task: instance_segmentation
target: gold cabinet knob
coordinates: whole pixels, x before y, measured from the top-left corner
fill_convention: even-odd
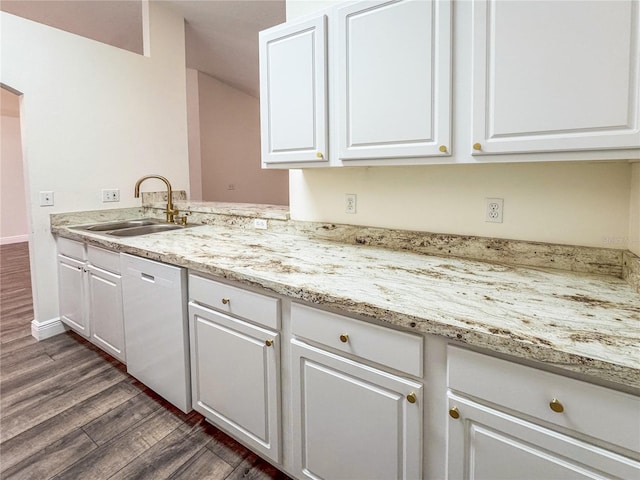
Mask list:
[[[564,411],[564,407],[558,400],[554,398],[549,404],[549,406],[551,410],[557,413],[561,413]]]
[[[226,298],[222,298],[222,304],[227,305],[230,303],[230,299]]]
[[[416,393],[412,392],[406,396],[407,401],[410,403],[416,403],[417,399]]]
[[[443,153],[446,153],[447,151],[447,147],[445,145],[441,145],[440,147],[439,145],[439,151]]]
[[[473,149],[478,151],[482,149],[482,145],[479,143],[474,143],[473,145]]]
[[[266,340],[265,343],[266,346],[269,347],[273,345],[273,340]]]
[[[324,157],[322,152],[317,152],[316,155],[317,158],[322,159]]]
[[[453,419],[457,419],[461,416],[460,415],[458,408],[454,406],[449,410],[449,414]]]
[[[349,339],[349,338],[348,334],[341,334],[339,338],[342,343],[347,343]]]

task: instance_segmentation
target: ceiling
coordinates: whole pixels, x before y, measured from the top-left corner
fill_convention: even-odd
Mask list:
[[[258,31],[285,22],[285,0],[150,0],[164,4],[185,18],[186,52],[186,66],[203,72],[255,97],[259,94]],[[142,39],[142,12],[140,0],[1,0],[0,9],[10,13],[141,54],[143,50]]]

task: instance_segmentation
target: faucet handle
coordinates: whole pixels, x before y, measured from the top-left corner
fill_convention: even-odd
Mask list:
[[[188,219],[189,213],[185,211],[184,215],[178,216],[179,215],[174,216],[174,224],[186,226],[188,222]]]

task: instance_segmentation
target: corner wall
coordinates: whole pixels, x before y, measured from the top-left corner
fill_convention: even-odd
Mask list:
[[[155,173],[168,177],[176,190],[188,190],[188,175],[184,27],[183,19],[171,13],[159,2],[150,2],[148,6],[150,50],[149,58],[5,13],[0,12],[2,53],[0,74],[2,83],[23,93],[21,112],[29,206],[32,221],[30,242],[35,321],[41,323],[58,318],[56,246],[50,231],[49,213],[138,206],[141,200],[133,198],[133,188],[137,179],[146,174]],[[120,188],[121,202],[112,204],[100,202],[103,188]],[[40,207],[38,198],[39,191],[54,191],[55,207]],[[157,190],[164,187],[161,182],[147,181],[142,190]]]
[[[260,150],[259,100],[199,71],[198,79],[200,146],[202,179],[202,198],[206,201],[215,201],[285,205],[289,204],[288,177],[287,171],[261,170]]]
[[[631,186],[629,212],[629,224],[628,245],[628,249],[635,254],[640,256],[640,162],[632,164],[631,179]]]

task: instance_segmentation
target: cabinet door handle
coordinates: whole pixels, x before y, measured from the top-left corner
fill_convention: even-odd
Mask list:
[[[449,410],[449,414],[453,419],[457,419],[461,416],[460,415],[458,408],[454,406]]]
[[[341,334],[339,338],[342,343],[347,343],[349,339],[349,338],[348,334]]]
[[[317,151],[316,156],[318,159],[322,159],[324,156],[322,152],[318,152]]]
[[[410,403],[416,403],[417,399],[416,393],[412,392],[406,396],[407,401]]]
[[[222,298],[222,302],[224,305],[228,305],[230,303],[230,299],[226,298]]]
[[[273,344],[273,340],[269,340],[269,339],[265,341],[265,345],[268,347],[271,347]]]
[[[443,145],[439,146],[439,151],[443,153],[446,153],[447,151],[447,146]]]
[[[77,266],[78,271],[79,270],[82,270],[82,267],[81,266]]]
[[[474,143],[473,148],[474,150],[479,151],[482,149],[482,145],[479,143]]]
[[[555,412],[557,413],[561,413],[564,411],[564,407],[561,402],[554,398],[549,404],[550,409]]]

